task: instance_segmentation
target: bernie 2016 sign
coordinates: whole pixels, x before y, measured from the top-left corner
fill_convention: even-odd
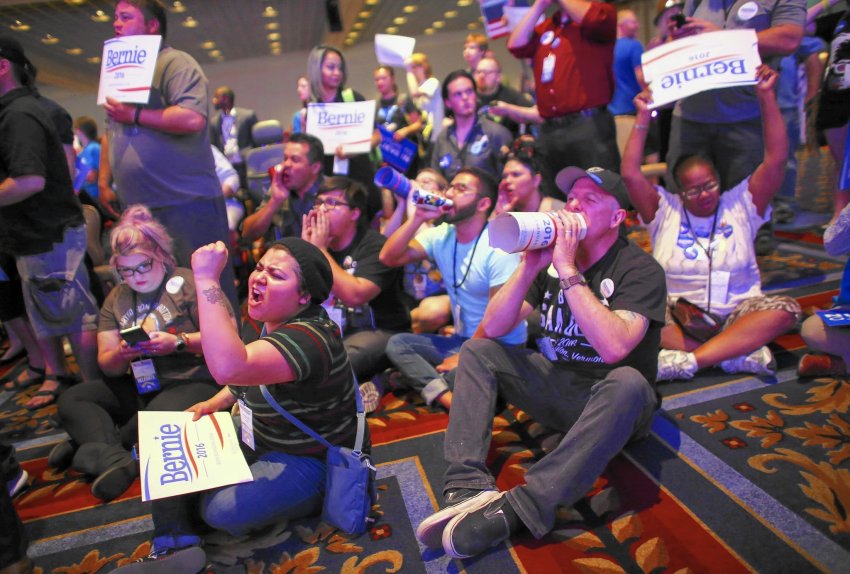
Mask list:
[[[641,60],[644,77],[652,90],[653,100],[652,109],[700,92],[714,89],[756,84],[756,69],[761,64],[755,31],[747,29],[711,32],[679,39],[643,53]]]
[[[97,101],[98,106],[104,104],[107,96],[123,102],[146,104],[149,100],[153,75],[162,39],[160,35],[141,35],[114,38],[104,42],[101,65],[101,73]]]
[[[252,475],[240,448],[230,414],[221,412],[201,417],[198,421],[192,422],[193,412],[139,411],[139,457],[142,493],[142,500],[147,501],[239,483],[252,481]]]

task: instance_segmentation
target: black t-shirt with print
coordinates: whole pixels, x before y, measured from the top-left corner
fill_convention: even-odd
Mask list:
[[[660,335],[665,319],[666,289],[663,269],[650,255],[628,240],[619,238],[601,259],[584,272],[588,285],[599,300],[611,310],[628,310],[650,319],[650,325],[644,337],[626,358],[615,364],[606,364],[589,343],[574,319],[557,277],[545,270],[539,274],[526,296],[526,302],[541,310],[540,318],[543,337],[549,339],[550,344],[538,342],[542,353],[554,362],[569,366],[577,372],[585,374],[592,379],[600,379],[616,367],[630,366],[638,370],[653,384],[657,373],[657,359],[660,342]]]
[[[347,248],[340,251],[330,251],[331,256],[341,267],[354,276],[372,281],[382,290],[369,304],[374,312],[375,327],[383,329],[397,331],[407,330],[411,327],[409,313],[403,301],[402,288],[403,267],[389,267],[380,262],[379,254],[387,238],[372,229],[361,228]],[[345,334],[351,334],[348,329]]]

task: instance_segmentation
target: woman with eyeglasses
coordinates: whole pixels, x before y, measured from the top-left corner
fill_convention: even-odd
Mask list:
[[[728,373],[744,372],[771,376],[775,370],[775,361],[767,344],[794,327],[801,315],[800,305],[790,296],[764,296],[753,242],[759,227],[770,220],[771,200],[782,184],[788,146],[784,123],[774,93],[777,73],[765,65],[757,70],[756,92],[761,110],[765,148],[763,161],[750,176],[721,194],[718,172],[709,159],[695,155],[679,158],[672,172],[680,192],[674,195],[660,186],[653,186],[642,174],[640,168],[651,115],[651,95],[645,91],[635,98],[636,120],[623,155],[621,169],[632,203],[649,232],[654,256],[665,269],[670,312],[662,334],[657,380],[691,379],[699,369],[717,365]],[[690,306],[688,316],[677,311],[687,309],[681,298],[712,314],[705,316]]]
[[[200,341],[197,295],[191,270],[176,267],[171,237],[145,206],[135,205],[126,210],[111,233],[112,265],[122,280],[108,295],[101,310],[98,334],[98,362],[107,382],[76,385],[61,395],[58,404],[62,424],[71,439],[58,444],[49,455],[48,464],[58,471],[69,467],[95,479],[92,485],[92,494],[102,500],[114,499],[126,491],[138,475],[138,464],[129,450],[137,440],[137,414],[139,410],[171,411],[182,410],[213,397],[219,389],[204,362]]]

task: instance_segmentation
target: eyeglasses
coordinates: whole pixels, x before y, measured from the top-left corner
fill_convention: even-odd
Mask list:
[[[350,203],[334,198],[317,198],[314,202],[314,208],[318,209],[323,205],[328,207],[328,209],[333,209],[339,206],[351,207]]]
[[[124,278],[130,278],[136,274],[143,275],[151,271],[153,264],[153,259],[149,258],[138,265],[134,267],[122,267],[116,266],[116,270],[119,275]]]
[[[695,199],[700,196],[703,192],[707,192],[711,193],[716,192],[720,186],[719,181],[713,180],[702,185],[689,188],[680,193],[688,199]]]
[[[451,183],[446,189],[444,193],[447,195],[460,195],[464,194],[468,192],[474,192],[477,190],[472,187],[465,184],[457,184]]]

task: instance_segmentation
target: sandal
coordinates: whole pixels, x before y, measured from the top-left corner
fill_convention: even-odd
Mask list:
[[[32,406],[28,404],[24,405],[28,410],[35,411],[51,405],[55,403],[61,393],[76,382],[76,378],[69,376],[52,374],[45,376],[44,382],[51,381],[56,381],[59,385],[54,389],[45,389],[37,391],[30,399],[38,397],[50,397],[51,401],[37,405]]]
[[[7,378],[1,379],[5,383],[3,386],[3,390],[8,391],[18,391],[34,385],[43,383],[45,379],[45,369],[28,366],[26,370],[36,373],[35,377],[24,379],[23,381],[19,380],[20,374],[13,379]]]

